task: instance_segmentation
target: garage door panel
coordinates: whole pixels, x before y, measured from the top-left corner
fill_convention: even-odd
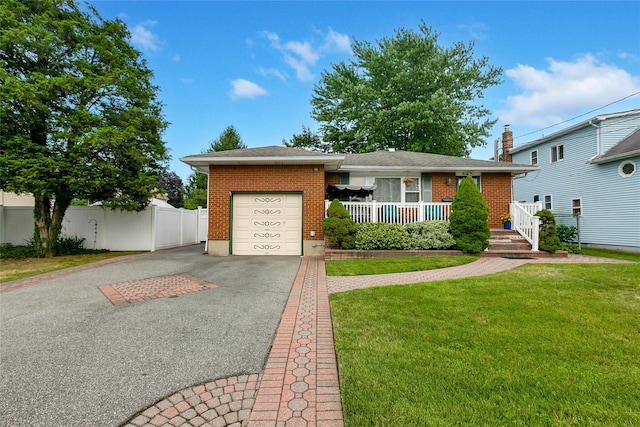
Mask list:
[[[250,195],[238,194],[233,196],[233,232],[232,253],[237,254],[254,255],[258,254],[269,255],[300,255],[302,239],[302,195],[279,194],[267,195]]]

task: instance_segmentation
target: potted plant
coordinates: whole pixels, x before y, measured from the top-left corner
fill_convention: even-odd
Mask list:
[[[410,177],[406,177],[402,180],[404,184],[408,186],[414,183],[414,179]]]
[[[503,213],[500,217],[500,219],[503,224],[504,229],[507,230],[511,230],[511,228],[512,216],[508,213]]]

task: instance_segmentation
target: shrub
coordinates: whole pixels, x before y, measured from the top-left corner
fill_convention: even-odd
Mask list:
[[[0,246],[0,259],[23,259],[27,258],[36,257],[37,254],[33,247],[28,245],[14,245],[10,243],[6,243],[1,245]]]
[[[411,249],[411,239],[407,230],[404,226],[398,224],[376,223],[362,223],[358,228],[355,241],[355,248],[361,250],[404,250]]]
[[[72,237],[68,236],[60,236],[56,242],[54,246],[54,252],[57,256],[72,255],[82,254],[92,252],[84,247],[85,238],[80,238],[76,236]]]
[[[327,210],[327,217],[323,221],[322,228],[323,232],[327,237],[330,243],[336,244],[339,247],[345,249],[352,249],[354,246],[356,232],[358,228],[357,224],[352,220],[347,210],[338,199],[334,199]]]
[[[455,241],[449,230],[449,224],[445,221],[424,221],[422,222],[410,223],[405,226],[411,239],[411,247],[414,249],[424,250],[435,249],[447,249],[455,246]]]
[[[534,214],[540,218],[539,235],[539,249],[552,253],[556,252],[557,250],[561,249],[561,243],[556,233],[555,219],[551,211],[543,209]]]
[[[575,226],[559,225],[556,228],[556,234],[562,243],[572,243],[576,241],[577,232],[577,228]]]
[[[452,204],[452,211],[450,217],[450,225],[451,233],[456,243],[457,247],[465,253],[478,253],[487,248],[489,243],[490,231],[488,223],[489,209],[471,176],[467,176],[461,182]]]

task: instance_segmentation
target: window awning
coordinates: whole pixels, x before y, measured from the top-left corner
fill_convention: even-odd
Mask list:
[[[330,184],[327,188],[327,193],[331,196],[356,196],[365,197],[373,193],[377,186],[375,185],[366,186],[354,185]]]

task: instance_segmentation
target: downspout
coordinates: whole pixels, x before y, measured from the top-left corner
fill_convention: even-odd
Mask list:
[[[209,208],[209,174],[207,171],[206,176],[207,174],[207,190],[206,192],[207,196],[206,209],[207,207],[208,216],[210,215]],[[204,252],[208,254],[208,240],[209,242],[208,233],[208,229],[207,231],[207,237],[205,241],[205,245]],[[194,167],[190,165],[190,169],[195,173],[197,174],[199,172]],[[207,224],[209,223],[208,218],[207,216]],[[199,221],[199,216],[198,218],[198,223]],[[206,169],[209,170],[209,168]]]
[[[589,120],[590,125],[595,127],[596,129],[596,149],[597,151],[594,157],[600,156],[601,152],[601,127],[596,124],[593,123],[593,120]]]

